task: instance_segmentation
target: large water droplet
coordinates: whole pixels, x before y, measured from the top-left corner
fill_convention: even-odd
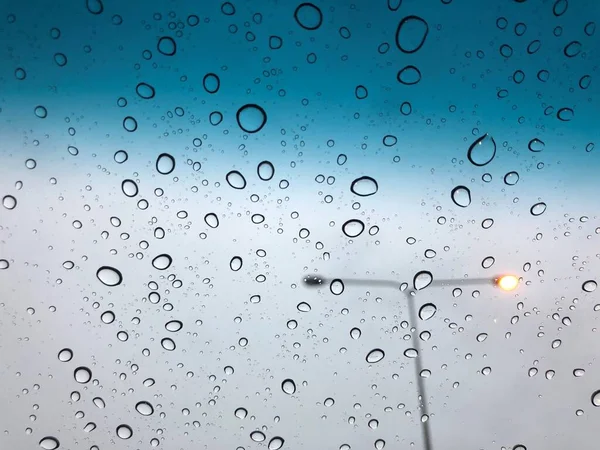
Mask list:
[[[42,449],[47,450],[54,450],[58,449],[60,446],[59,440],[54,437],[48,436],[43,438],[39,441],[39,445]]]
[[[239,127],[246,133],[256,133],[264,127],[267,121],[267,114],[263,108],[255,104],[248,104],[241,107],[236,114],[236,119]]]
[[[514,171],[512,171],[507,173],[504,177],[504,183],[507,185],[511,186],[516,185],[519,180],[519,176],[518,172]]]
[[[386,444],[384,439],[377,439],[374,444],[375,449],[378,450],[383,450]]]
[[[15,197],[11,195],[4,195],[2,203],[5,209],[11,210],[15,208],[17,204],[17,201]]]
[[[207,73],[203,79],[203,86],[206,92],[210,94],[214,94],[219,91],[220,85],[220,79],[217,74],[211,73]]]
[[[103,399],[99,397],[95,397],[93,400],[93,402],[96,407],[100,409],[104,409],[105,407],[105,403]]]
[[[157,45],[157,50],[162,54],[166,56],[171,56],[175,55],[177,50],[177,46],[175,40],[167,36],[159,38]]]
[[[204,220],[207,225],[212,228],[217,228],[219,225],[219,220],[216,214],[212,213],[209,213],[205,215]]]
[[[413,348],[410,348],[404,351],[404,356],[406,356],[408,358],[415,358],[418,356],[418,352],[417,350]]]
[[[488,335],[487,333],[481,333],[477,335],[476,340],[479,342],[483,342],[487,339]]]
[[[63,362],[67,362],[71,360],[73,358],[73,354],[72,350],[68,348],[64,348],[58,353],[58,357],[59,361]]]
[[[351,192],[359,196],[364,197],[374,195],[378,190],[378,184],[376,180],[368,176],[363,176],[354,180],[351,184],[350,188]]]
[[[366,361],[369,363],[374,364],[372,363],[377,363],[384,359],[385,355],[385,353],[382,349],[376,348],[372,350],[366,355]]]
[[[535,204],[531,207],[530,212],[533,216],[539,216],[543,214],[546,210],[547,206],[544,202],[540,202]]]
[[[127,425],[124,424],[120,425],[116,428],[116,433],[118,437],[125,440],[130,439],[133,435],[133,431],[131,427]]]
[[[397,81],[402,84],[407,86],[411,86],[416,84],[420,82],[422,75],[420,71],[416,66],[412,65],[407,65],[398,71],[397,76]]]
[[[168,322],[165,325],[166,330],[170,331],[171,332],[177,332],[181,330],[183,326],[182,322],[178,320],[172,320]]]
[[[104,284],[111,287],[121,284],[122,280],[122,275],[120,271],[112,267],[106,266],[102,266],[97,270],[96,275],[99,280]]]
[[[428,320],[432,318],[436,313],[437,311],[437,306],[432,303],[428,303],[423,305],[422,305],[420,309],[418,314],[421,320]]]
[[[586,292],[592,292],[596,290],[597,286],[597,285],[596,281],[592,280],[586,280],[582,285],[582,289]]]
[[[101,317],[101,321],[106,324],[108,324],[112,323],[115,319],[115,314],[111,311],[106,311],[102,313]]]
[[[365,227],[364,223],[360,220],[356,219],[352,219],[345,222],[342,226],[342,230],[344,234],[350,238],[356,238],[364,231]]]
[[[350,330],[350,336],[353,337],[351,338],[356,340],[359,339],[362,333],[360,329],[356,327],[355,327]]]
[[[161,346],[167,351],[173,351],[176,349],[176,345],[174,341],[172,339],[168,338],[163,338],[161,341]]]
[[[242,258],[238,256],[234,256],[230,261],[230,269],[233,271],[238,271],[242,268],[243,264],[243,262]]]
[[[486,134],[485,134],[473,142],[469,148],[467,153],[467,157],[472,164],[479,167],[489,164],[494,158],[496,154],[496,144],[494,138]]]
[[[140,414],[144,416],[149,416],[153,414],[154,413],[154,409],[152,405],[149,402],[145,401],[139,401],[135,406],[136,411]]]
[[[428,23],[420,17],[413,15],[405,17],[399,22],[396,32],[395,39],[398,49],[404,53],[412,54],[418,51],[424,44],[429,31]]]
[[[545,145],[545,143],[539,139],[537,138],[533,138],[535,139],[530,140],[528,144],[528,147],[530,151],[535,152],[540,152],[544,149]]]
[[[172,262],[172,259],[170,255],[166,254],[162,254],[157,256],[152,260],[152,266],[157,269],[160,270],[165,270],[169,268]]]
[[[276,436],[271,439],[268,444],[268,449],[271,450],[278,450],[282,448],[285,442],[283,438]]]
[[[122,191],[127,197],[135,197],[138,193],[138,187],[136,183],[132,180],[131,179],[127,179],[123,181],[121,185]]]
[[[272,179],[274,175],[275,171],[274,167],[272,163],[268,161],[262,161],[257,167],[257,174],[260,179],[264,181],[268,181]]]
[[[424,289],[432,283],[433,279],[431,272],[427,271],[420,271],[414,276],[413,281],[413,285],[416,290],[420,290]]]
[[[596,390],[591,396],[591,400],[592,404],[596,407],[600,407],[600,390]]]
[[[452,189],[451,193],[451,197],[453,201],[457,206],[462,207],[468,207],[471,202],[471,194],[469,189],[465,186],[459,185]]]
[[[84,384],[88,383],[91,379],[92,377],[92,373],[90,369],[82,366],[77,368],[74,371],[74,376],[75,380],[79,383]]]
[[[304,2],[297,6],[294,12],[294,18],[299,26],[306,30],[310,30],[310,31],[318,29],[321,25],[323,20],[323,15],[321,11],[317,6],[312,3]]]
[[[237,408],[234,413],[235,417],[239,418],[240,419],[245,419],[247,416],[248,412],[245,408],[239,407],[241,408]]]
[[[263,442],[266,438],[265,434],[263,432],[259,431],[254,431],[250,433],[250,437],[253,441],[258,442]]]
[[[246,188],[246,181],[243,175],[239,171],[233,170],[226,174],[226,180],[232,188],[240,190]]]
[[[167,175],[171,173],[175,168],[176,163],[174,158],[172,155],[165,153],[161,153],[157,158],[155,165],[158,172],[163,175]]]
[[[286,394],[291,395],[295,393],[296,391],[296,387],[295,382],[291,379],[286,379],[282,382],[281,387],[282,389]]]
[[[343,281],[340,279],[335,279],[331,281],[330,286],[330,291],[335,295],[341,295],[344,291],[345,287]]]

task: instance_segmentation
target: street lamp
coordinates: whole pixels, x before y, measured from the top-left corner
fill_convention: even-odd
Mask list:
[[[419,406],[422,412],[421,419],[424,446],[424,450],[432,450],[431,432],[429,422],[429,416],[424,381],[421,375],[423,368],[420,345],[418,338],[419,334],[417,316],[414,303],[410,298],[416,296],[416,292],[432,287],[471,285],[482,285],[495,286],[504,291],[511,291],[517,288],[520,280],[517,276],[510,274],[503,274],[489,278],[439,279],[434,279],[431,273],[427,271],[421,271],[413,277],[413,289],[408,289],[408,284],[386,279],[334,278],[328,278],[318,275],[306,276],[303,280],[304,285],[308,287],[319,287],[330,281],[340,281],[345,285],[361,285],[386,287],[399,289],[405,294],[411,323],[416,331],[410,335],[413,347],[416,351],[415,364],[415,372],[418,394]]]

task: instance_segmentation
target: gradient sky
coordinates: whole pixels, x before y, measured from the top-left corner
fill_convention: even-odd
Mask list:
[[[424,382],[434,449],[534,449],[593,448],[600,411],[591,400],[599,388],[597,290],[588,293],[581,287],[588,279],[600,282],[599,151],[596,23],[600,20],[600,5],[595,1],[359,0],[352,2],[233,1],[114,1],[8,2],[0,4],[0,334],[0,405],[0,448],[37,448],[46,436],[59,440],[61,449],[245,449],[276,448],[277,436],[284,439],[283,449],[381,448],[424,450],[413,360],[403,354],[425,329],[432,337],[420,343],[420,363],[432,373]],[[432,319],[411,323],[404,293],[379,285],[347,285],[339,296],[328,285],[307,290],[302,277],[381,279],[411,283],[416,272],[429,270],[435,279],[495,277],[508,272],[522,277],[518,290],[508,293],[491,286],[461,286],[462,295],[453,295],[454,286],[425,288],[413,297],[416,307],[432,302],[438,310]],[[96,272],[105,265],[121,272],[121,284],[103,285]],[[406,66],[418,67],[422,79],[412,86],[399,83],[398,73]],[[470,205],[457,205],[450,194],[457,185],[470,189]],[[155,163],[163,152],[175,158],[174,171],[160,174]],[[343,232],[348,220],[361,220],[365,231],[353,238]],[[273,178],[263,181],[256,172],[261,161],[272,162]],[[77,383],[73,372],[82,365],[93,372],[88,384]],[[243,175],[246,187],[237,190],[226,181],[234,169]],[[153,267],[152,259],[167,253],[173,261],[165,271]],[[375,348],[386,352],[381,362],[369,364],[365,356]],[[123,193],[123,180],[132,180],[139,188],[132,198]],[[141,400],[153,405],[154,413],[146,417],[135,410]],[[219,77],[219,90],[202,83],[208,73]],[[290,395],[281,390],[284,379],[293,379],[297,390]],[[121,440],[116,429],[125,423],[134,435]],[[172,319],[184,323],[180,332],[165,329]],[[60,362],[58,353],[67,347],[74,357]],[[236,255],[244,261],[238,272],[229,267]],[[353,181],[368,176],[378,185],[364,181],[352,192]],[[216,213],[220,224],[213,229],[205,218]],[[160,345],[166,337],[176,342],[172,352]],[[116,321],[104,324],[101,315],[113,311]],[[265,434],[263,443],[251,440],[254,430]],[[149,98],[140,83],[152,85],[155,96]],[[177,50],[170,55],[165,37],[173,39]],[[489,269],[481,266],[487,256],[496,260]],[[238,407],[247,409],[246,418],[235,417]],[[126,162],[117,162],[119,150],[128,153]]]

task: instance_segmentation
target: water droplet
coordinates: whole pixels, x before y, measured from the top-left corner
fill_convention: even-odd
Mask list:
[[[93,400],[93,402],[96,407],[100,409],[104,409],[105,407],[105,403],[103,399],[99,397],[95,397]]]
[[[488,269],[491,267],[492,267],[495,262],[495,258],[491,256],[487,256],[489,257],[484,258],[482,262],[482,266],[484,269]]]
[[[533,138],[535,139],[530,140],[528,144],[528,147],[530,151],[535,152],[540,152],[544,149],[545,145],[545,143],[539,139],[537,138]]]
[[[488,335],[487,333],[481,333],[477,335],[476,340],[479,342],[483,342],[487,339]]]
[[[469,189],[465,186],[459,185],[452,189],[451,193],[451,197],[453,201],[457,206],[462,207],[468,207],[471,202],[471,193]]]
[[[261,107],[255,104],[248,104],[241,107],[236,114],[236,119],[239,127],[246,133],[256,133],[264,127],[267,121],[267,115],[265,110]]]
[[[428,320],[432,318],[436,313],[437,311],[437,306],[432,303],[428,303],[421,306],[418,314],[421,320]]]
[[[283,392],[289,395],[293,395],[296,391],[296,387],[295,382],[291,379],[286,379],[282,382],[281,387],[283,391]]]
[[[433,279],[431,272],[427,271],[420,271],[414,276],[413,281],[413,285],[416,290],[421,290],[426,288],[432,283]]]
[[[408,86],[414,85],[420,82],[422,75],[420,71],[416,66],[412,65],[407,65],[398,71],[397,76],[397,81],[402,84]]]
[[[157,45],[157,50],[162,54],[166,56],[174,56],[177,50],[177,46],[175,40],[168,36],[164,36],[159,39]]]
[[[207,225],[212,228],[217,228],[219,225],[219,220],[216,214],[212,213],[209,213],[205,215],[204,220]]]
[[[170,331],[171,332],[176,332],[180,331],[183,327],[183,323],[181,321],[177,320],[172,320],[168,322],[165,325],[166,330]]]
[[[155,97],[155,88],[149,84],[144,82],[140,82],[136,87],[136,92],[140,98],[145,99],[151,99]]]
[[[491,228],[492,225],[493,227],[494,221],[494,220],[490,218],[487,218],[482,221],[482,228],[487,229]]]
[[[573,375],[576,377],[580,377],[584,376],[585,372],[585,370],[580,368],[577,368],[573,370]]]
[[[138,187],[136,183],[132,180],[131,179],[127,179],[123,181],[121,185],[122,191],[127,197],[135,197],[138,193]]]
[[[347,161],[347,155],[343,154],[339,154],[337,158],[337,164],[341,166],[345,164]]]
[[[556,339],[552,341],[551,346],[554,349],[559,348],[561,346],[562,342],[560,339]]]
[[[10,264],[9,264],[8,260],[4,259],[0,259],[0,270],[4,270],[9,268]]]
[[[226,176],[226,180],[231,187],[235,189],[241,190],[246,187],[246,181],[244,177],[240,172],[236,170],[231,170],[233,171],[228,172]]]
[[[541,202],[533,205],[530,209],[530,213],[534,216],[539,216],[543,214],[546,210],[547,206],[545,203]]]
[[[596,281],[592,280],[586,280],[582,285],[582,289],[586,292],[592,292],[596,290],[597,286],[597,285]]]
[[[116,162],[119,164],[121,164],[128,160],[128,155],[126,151],[122,150],[118,150],[114,155],[113,157],[115,162]]]
[[[157,256],[152,260],[152,266],[157,269],[160,270],[164,270],[168,269],[171,265],[172,263],[172,259],[170,255],[166,254],[162,254]]]
[[[265,434],[263,432],[259,431],[254,431],[250,433],[250,437],[253,441],[258,442],[263,442],[266,438]]]
[[[554,377],[555,373],[555,371],[553,370],[547,370],[545,374],[546,379],[550,380]]]
[[[384,359],[385,355],[384,351],[378,348],[376,348],[372,350],[366,355],[366,361],[369,363],[374,364],[372,363],[377,363]]]
[[[59,440],[54,437],[48,436],[43,438],[39,441],[39,445],[42,449],[47,450],[53,450],[58,449],[60,446]]]
[[[376,450],[380,450],[384,449],[384,448],[386,444],[384,440],[382,439],[377,439],[374,444],[374,446]]]
[[[283,438],[276,436],[271,439],[268,444],[268,449],[271,450],[278,450],[282,448],[285,442]]]
[[[126,116],[123,120],[123,127],[126,131],[130,132],[134,132],[137,130],[138,126],[137,120],[134,117],[130,116]]]
[[[592,404],[597,407],[600,407],[600,390],[597,390],[592,394],[591,399]]]
[[[268,161],[262,161],[257,167],[257,174],[259,178],[263,181],[268,181],[272,179],[274,175],[275,171],[274,167],[272,163]]]
[[[230,261],[230,269],[233,271],[238,271],[242,268],[243,264],[243,262],[242,258],[238,256],[234,256]]]
[[[97,270],[96,275],[97,277],[104,285],[112,287],[121,284],[122,280],[123,280],[122,275],[120,271],[112,267],[106,266],[102,266]]]
[[[80,393],[77,391],[73,391],[70,395],[71,400],[74,402],[78,402],[80,399]]]
[[[149,416],[153,414],[154,413],[154,409],[152,405],[148,402],[144,401],[139,401],[135,406],[136,411],[140,414],[144,416]]]
[[[311,3],[305,2],[297,6],[294,12],[294,18],[299,26],[306,30],[310,30],[310,31],[318,29],[321,25],[323,20],[323,15],[320,9],[315,5]]]
[[[84,432],[88,433],[96,429],[96,425],[94,422],[90,422],[86,424],[83,429]]]
[[[359,339],[362,333],[360,329],[356,327],[355,327],[350,330],[350,334],[351,338],[356,340]]]
[[[300,302],[297,306],[297,310],[300,312],[309,312],[311,311],[311,307],[308,303],[304,302]]]
[[[73,358],[73,354],[72,350],[68,348],[64,348],[58,353],[58,357],[59,361],[63,362],[67,362],[71,360]]]
[[[364,223],[360,220],[356,219],[352,219],[345,222],[342,226],[342,230],[344,234],[350,238],[355,238],[359,236],[364,231],[365,227]]]
[[[91,380],[92,374],[91,370],[90,369],[86,367],[80,366],[74,370],[74,377],[77,382],[83,384],[87,383]]]
[[[165,175],[172,173],[175,168],[176,163],[174,158],[172,155],[165,153],[161,153],[157,158],[155,166],[156,166],[156,169],[160,174]]]
[[[557,112],[557,118],[561,121],[567,122],[572,120],[574,116],[574,112],[573,109],[566,107],[562,108],[560,108]]]
[[[116,428],[116,433],[118,437],[125,440],[130,439],[133,435],[133,431],[131,427],[127,425],[124,424],[120,425]]]
[[[15,208],[17,204],[17,201],[15,197],[11,195],[4,195],[2,203],[5,209],[11,210]]]
[[[46,108],[44,106],[40,105],[39,105],[34,108],[34,113],[37,117],[42,119],[46,118],[48,113]]]
[[[397,48],[404,53],[411,54],[416,52],[421,49],[425,42],[429,31],[428,23],[420,17],[411,14],[410,16],[404,17],[399,23],[396,31],[395,38]]]
[[[415,358],[418,356],[418,352],[417,350],[413,348],[410,348],[404,351],[404,356],[406,356],[408,358]]]
[[[474,166],[481,167],[487,165],[493,160],[496,154],[496,144],[494,138],[486,134],[485,134],[473,142],[469,148],[467,154],[468,159]]]
[[[245,419],[247,416],[248,412],[245,408],[239,407],[241,408],[237,408],[234,413],[235,417],[239,418],[240,419]]]
[[[89,12],[94,15],[98,15],[102,13],[104,10],[103,2],[100,0],[86,0],[86,7],[88,11]]]
[[[519,180],[519,176],[518,172],[514,171],[512,171],[507,173],[504,177],[504,183],[507,185],[511,186],[516,185]]]
[[[173,351],[176,349],[176,345],[174,341],[172,339],[168,338],[163,338],[161,341],[161,346],[167,351]]]
[[[152,378],[148,378],[143,381],[143,385],[146,387],[150,387],[154,385],[155,384],[155,380]]]
[[[580,54],[581,50],[582,50],[582,46],[581,42],[577,41],[573,41],[568,44],[565,47],[563,51],[564,55],[570,58],[572,58]]]
[[[353,194],[363,197],[374,195],[378,190],[378,184],[376,180],[368,176],[363,176],[354,180],[351,184],[350,189]]]

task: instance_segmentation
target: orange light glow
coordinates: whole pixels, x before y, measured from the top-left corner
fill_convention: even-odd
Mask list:
[[[505,275],[500,277],[497,280],[497,284],[502,290],[506,291],[510,291],[515,290],[519,283],[519,280],[517,276],[513,275]]]

